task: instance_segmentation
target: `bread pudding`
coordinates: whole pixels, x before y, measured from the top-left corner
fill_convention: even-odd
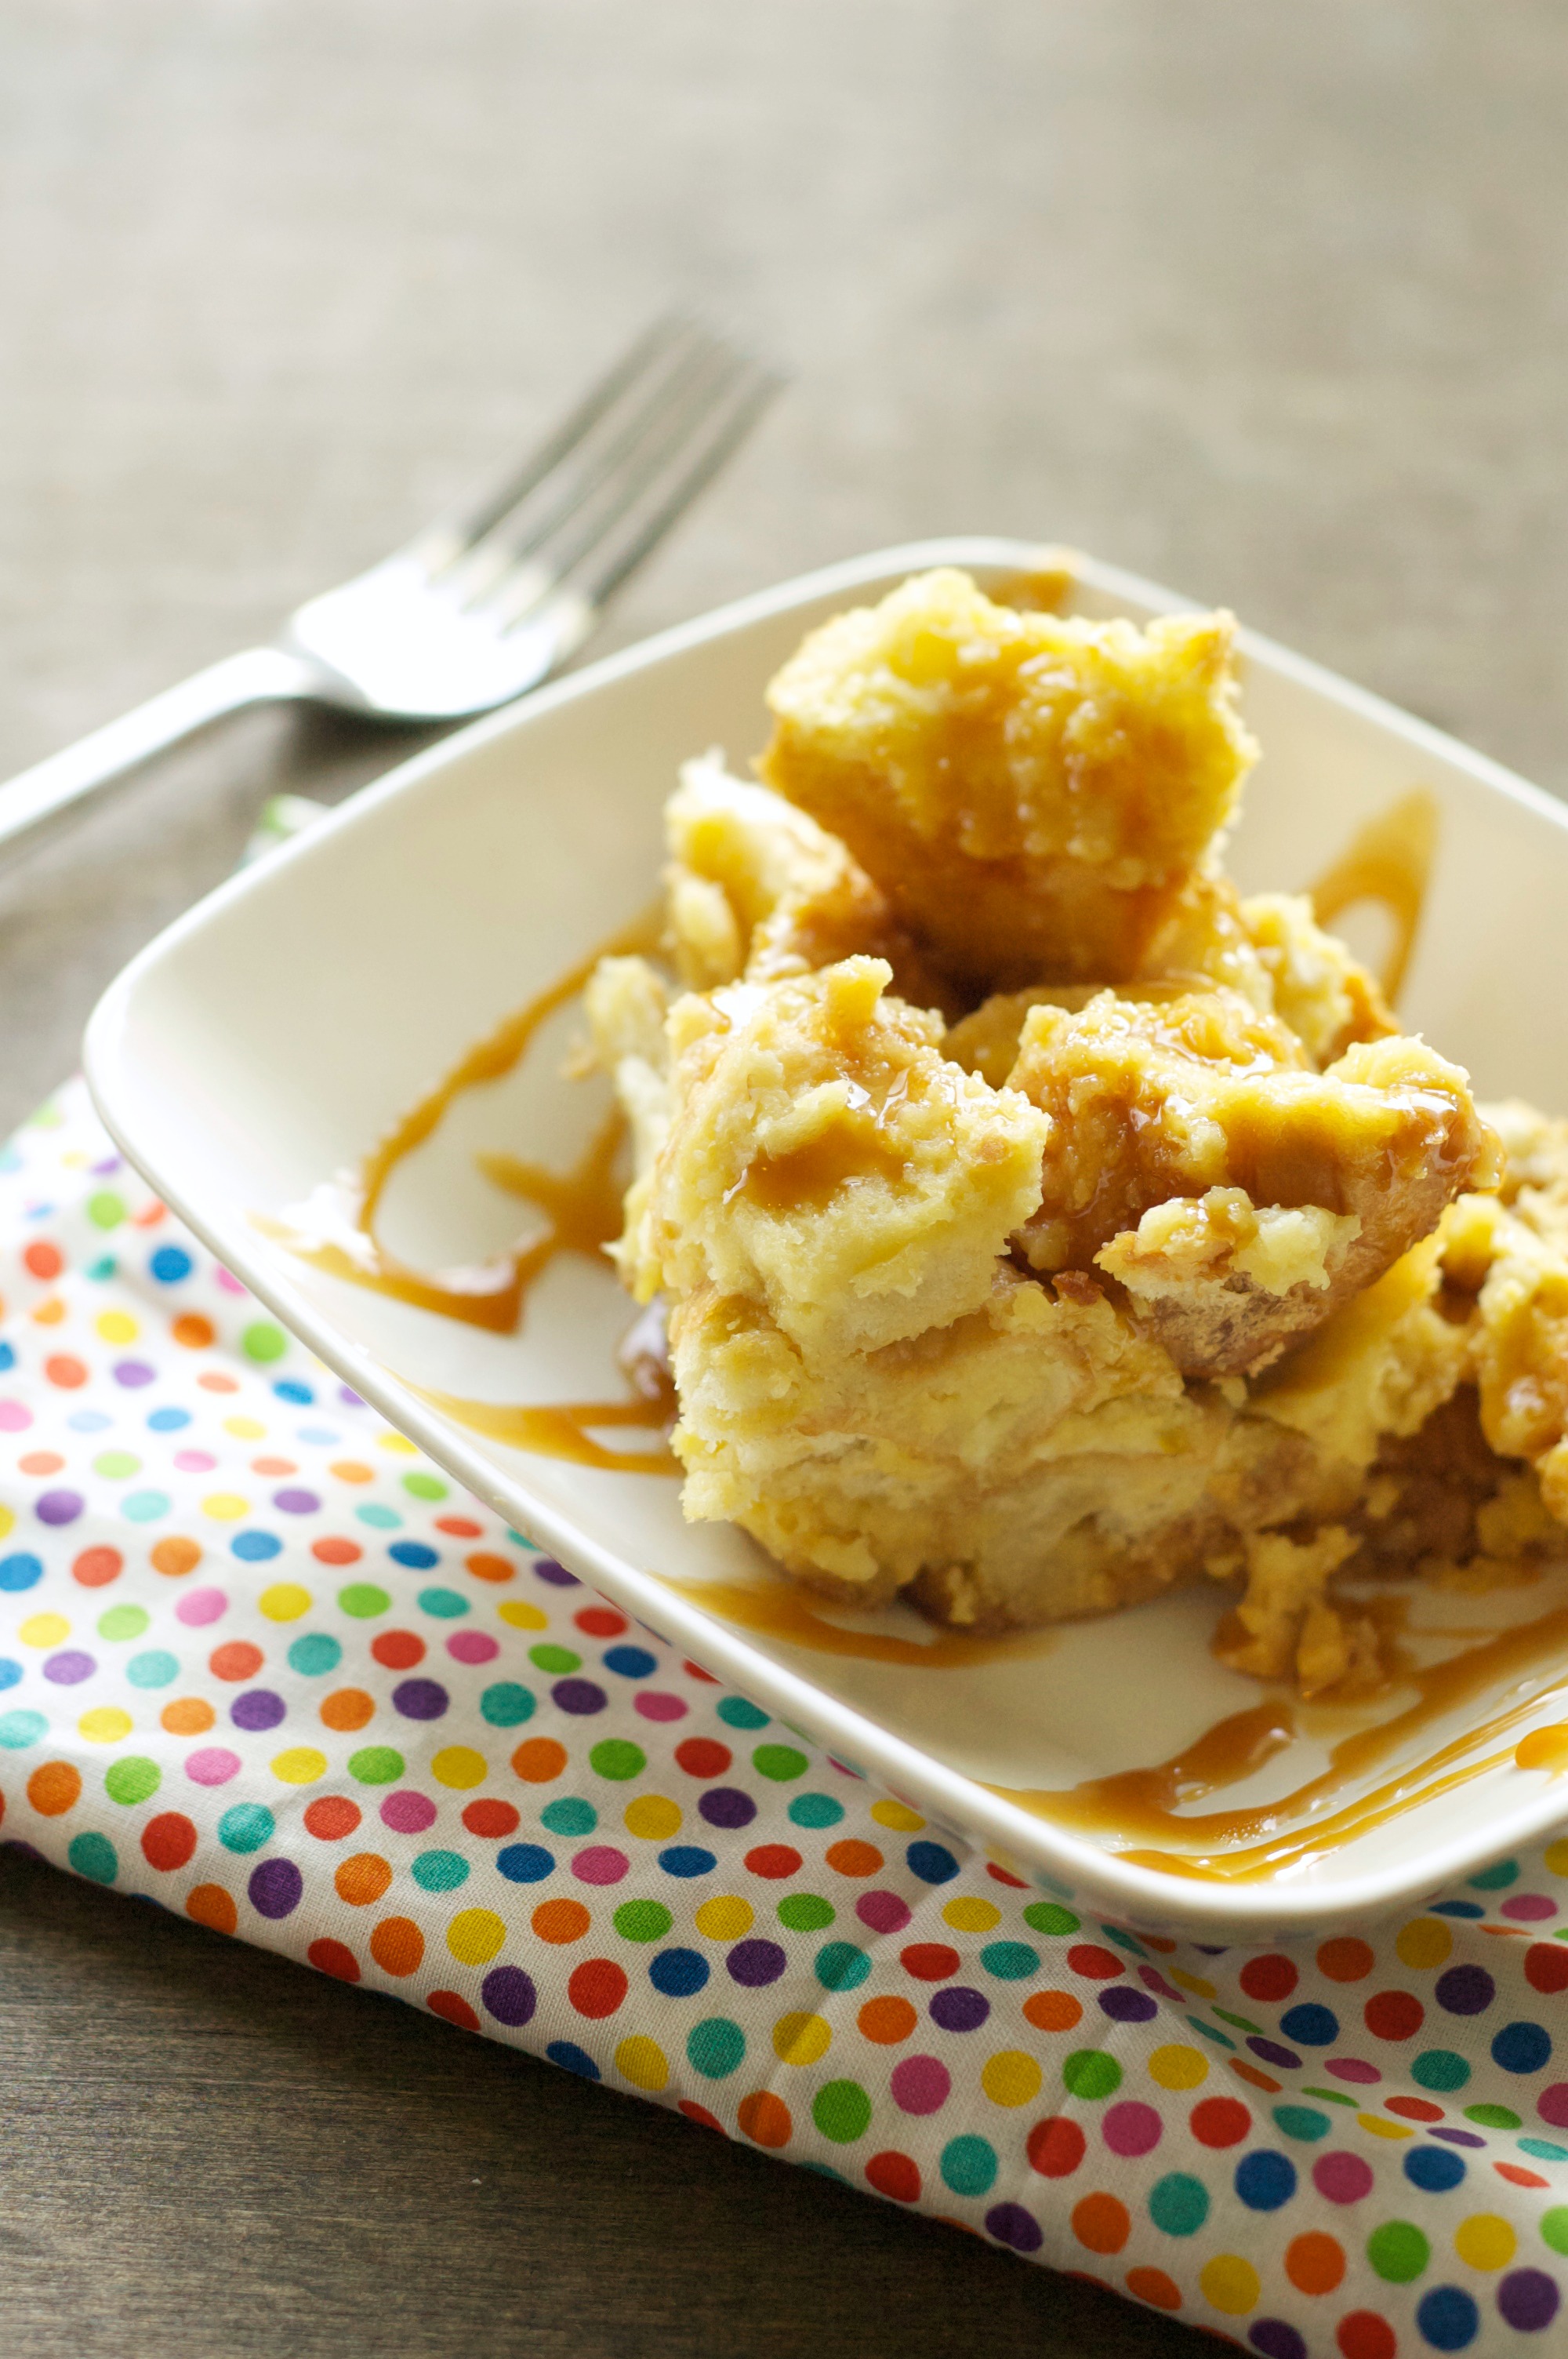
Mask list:
[[[1465,1071],[1398,1027],[1377,984],[1299,896],[1239,896],[1221,859],[1255,747],[1241,721],[1228,614],[1099,623],[1003,606],[946,569],[814,631],[768,690],[775,732],[747,783],[713,755],[688,764],[667,807],[667,960],[604,959],[586,995],[594,1050],[630,1117],[636,1162],[615,1259],[637,1299],[665,1304],[687,1516],[739,1524],[795,1580],[865,1607],[903,1593],[936,1620],[994,1630],[1103,1612],[1204,1577],[1237,1587],[1217,1647],[1239,1670],[1351,1694],[1379,1677],[1378,1629],[1362,1578],[1398,1571],[1476,1587],[1518,1577],[1568,1542],[1568,1128],[1517,1103],[1478,1111]]]

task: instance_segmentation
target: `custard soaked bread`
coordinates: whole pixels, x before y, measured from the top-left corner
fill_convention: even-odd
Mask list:
[[[873,1604],[904,1589],[937,1618],[998,1628],[1107,1610],[1196,1576],[1236,1582],[1240,1598],[1219,1645],[1237,1668],[1349,1690],[1377,1675],[1374,1625],[1341,1594],[1348,1576],[1390,1568],[1483,1582],[1554,1549],[1568,1514],[1568,1127],[1504,1108],[1507,1158],[1458,1068],[1397,1028],[1374,983],[1296,897],[1237,896],[1219,859],[1252,746],[1238,717],[1227,616],[1097,625],[998,607],[960,574],[939,572],[814,633],[769,691],[778,726],[757,787],[729,778],[717,756],[688,765],[668,810],[669,965],[605,961],[588,995],[596,1050],[632,1114],[638,1159],[617,1259],[637,1298],[666,1300],[687,1516],[739,1523],[790,1573],[832,1594]]]

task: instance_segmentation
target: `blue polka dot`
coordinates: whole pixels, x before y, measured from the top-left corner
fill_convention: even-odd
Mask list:
[[[268,1560],[281,1553],[283,1543],[277,1536],[261,1529],[251,1529],[235,1534],[230,1544],[232,1553],[239,1560],[249,1562],[260,1562]]]
[[[1440,2193],[1457,2186],[1466,2176],[1466,2166],[1461,2155],[1445,2147],[1423,2147],[1411,2149],[1403,2158],[1404,2175],[1412,2185],[1427,2192]]]
[[[270,1840],[276,1829],[274,1815],[265,1806],[253,1803],[235,1804],[223,1813],[218,1827],[219,1839],[225,1848],[236,1853],[246,1854],[259,1849]]]
[[[157,1432],[168,1432],[181,1430],[191,1422],[190,1412],[177,1407],[164,1407],[154,1410],[147,1416],[146,1424],[149,1430]]]
[[[77,1836],[70,1844],[67,1856],[71,1868],[81,1876],[103,1885],[113,1885],[117,1874],[117,1855],[114,1844],[102,1833],[87,1832]]]
[[[632,1679],[643,1679],[656,1669],[656,1658],[645,1649],[629,1645],[621,1645],[610,1649],[603,1658],[604,1667],[615,1674]]]
[[[7,1342],[0,1342],[0,1372],[9,1371],[16,1364],[16,1356],[14,1347]]]
[[[1486,1914],[1483,1905],[1459,1900],[1434,1902],[1428,1904],[1428,1912],[1463,1919],[1481,1919]]]
[[[1281,2017],[1280,2028],[1285,2038],[1301,2045],[1310,2047],[1329,2045],[1337,2038],[1339,2032],[1338,2019],[1332,2010],[1319,2004],[1306,2003],[1292,2007]]]
[[[38,1742],[47,1734],[49,1723],[44,1715],[36,1712],[17,1709],[0,1715],[0,1747],[14,1750],[25,1749]]]
[[[1517,2021],[1504,2027],[1492,2040],[1490,2051],[1494,2061],[1503,2070],[1518,2074],[1535,2073],[1543,2068],[1552,2054],[1552,2041],[1543,2027],[1529,2021]]]
[[[939,1886],[958,1875],[959,1863],[950,1852],[938,1843],[922,1840],[912,1843],[906,1849],[906,1862],[911,1871],[925,1883]]]
[[[72,1431],[87,1433],[101,1431],[111,1426],[114,1420],[103,1411],[85,1409],[72,1414],[66,1421]]]
[[[848,1990],[859,1986],[871,1973],[871,1959],[865,1951],[847,1942],[836,1941],[824,1945],[814,1961],[814,1970],[818,1983],[827,1990]]]
[[[141,1689],[157,1689],[167,1685],[178,1677],[179,1670],[178,1659],[168,1650],[153,1649],[137,1655],[125,1665],[125,1677],[132,1685]]]
[[[673,1845],[658,1854],[658,1864],[665,1872],[674,1876],[684,1878],[696,1877],[711,1872],[717,1864],[716,1854],[698,1846]]]
[[[313,1391],[308,1386],[295,1379],[282,1379],[274,1383],[273,1389],[276,1397],[287,1402],[303,1406],[311,1404],[314,1399]]]
[[[686,1948],[674,1948],[660,1953],[650,1962],[649,1974],[654,1988],[665,1996],[676,1997],[689,1995],[701,1991],[709,1980],[710,1970],[708,1961],[698,1952]]]
[[[172,1284],[179,1282],[189,1277],[193,1268],[192,1257],[178,1245],[166,1245],[157,1249],[150,1257],[149,1267],[152,1276],[162,1284]]]
[[[1235,2182],[1237,2195],[1251,2210],[1265,2212],[1277,2210],[1291,2199],[1297,2185],[1297,2174],[1294,2167],[1286,2156],[1275,2150],[1262,2150],[1247,2156],[1236,2169]]]
[[[579,1836],[594,1831],[598,1823],[598,1811],[592,1804],[579,1798],[568,1797],[554,1800],[541,1810],[541,1821],[549,1832],[563,1836]]]
[[[1417,2323],[1429,2346],[1440,2352],[1451,2352],[1465,2349],[1473,2340],[1478,2328],[1478,2309],[1471,2295],[1456,2287],[1433,2288],[1422,2299],[1416,2312]]]
[[[553,2041],[547,2047],[546,2052],[547,2059],[558,2066],[586,2080],[597,2082],[601,2078],[599,2065],[581,2048],[569,2041]]]
[[[313,1446],[329,1447],[337,1445],[342,1438],[336,1430],[315,1426],[308,1426],[297,1430],[297,1440]]]
[[[30,1552],[19,1552],[0,1559],[0,1592],[22,1592],[33,1587],[41,1577],[44,1569],[41,1560]]]
[[[497,1854],[495,1864],[500,1873],[509,1881],[521,1884],[540,1882],[553,1872],[556,1864],[554,1854],[544,1847],[535,1844],[513,1844],[505,1847]]]
[[[442,1588],[429,1588],[419,1593],[417,1602],[420,1610],[435,1617],[445,1619],[455,1618],[467,1614],[470,1610],[470,1601],[457,1591]]]
[[[787,1814],[793,1823],[803,1828],[820,1829],[838,1824],[844,1817],[844,1807],[831,1796],[816,1793],[806,1793],[794,1798],[789,1804]]]
[[[481,1717],[491,1725],[509,1728],[522,1724],[531,1718],[535,1709],[536,1700],[531,1691],[517,1682],[503,1681],[486,1688],[479,1700]]]
[[[728,1695],[719,1701],[716,1708],[718,1717],[729,1726],[738,1729],[759,1729],[768,1724],[770,1716],[742,1698]]]
[[[0,1692],[18,1683],[23,1677],[23,1669],[20,1663],[12,1658],[0,1657]]]
[[[308,1633],[296,1639],[288,1648],[287,1660],[290,1668],[302,1676],[310,1677],[323,1675],[336,1669],[341,1658],[342,1647],[336,1638],[326,1633]]]
[[[425,1571],[434,1568],[439,1561],[439,1551],[424,1543],[411,1540],[402,1540],[390,1544],[388,1553],[394,1560],[410,1569]]]

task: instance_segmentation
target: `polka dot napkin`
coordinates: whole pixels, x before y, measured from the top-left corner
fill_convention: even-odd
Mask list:
[[[1560,2350],[1568,2329],[1568,1839],[1493,1867],[1402,1925],[1257,1954],[1152,1939],[1089,1919],[1066,1889],[1033,1890],[720,1687],[460,1494],[262,1312],[122,1165],[72,1084],[0,1157],[0,1834],[82,1876],[541,2053],[575,2073],[676,2106],[694,2122],[1105,2284],[1273,2359]]]

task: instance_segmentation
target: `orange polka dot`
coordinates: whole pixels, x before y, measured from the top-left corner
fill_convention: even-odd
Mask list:
[[[793,2121],[788,2106],[776,2094],[765,2090],[753,2093],[742,2100],[738,2109],[738,2124],[744,2136],[762,2147],[777,2149],[787,2145],[793,2131]]]
[[[373,1957],[384,1972],[397,1978],[414,1973],[422,1962],[425,1944],[419,1927],[407,1918],[394,1917],[383,1920],[375,1927],[371,1937],[370,1947]]]
[[[77,1769],[67,1761],[52,1761],[40,1765],[28,1779],[27,1789],[28,1801],[35,1812],[47,1817],[61,1816],[74,1806],[81,1792],[81,1778]]]
[[[1072,2212],[1072,2226],[1077,2241],[1091,2252],[1108,2255],[1121,2251],[1130,2232],[1130,2220],[1126,2206],[1116,2197],[1101,2190],[1082,2198]]]
[[[158,1540],[151,1550],[150,1560],[154,1569],[161,1574],[170,1577],[180,1577],[190,1572],[200,1560],[202,1552],[200,1547],[190,1538],[170,1536]]]
[[[77,1389],[87,1382],[89,1371],[83,1362],[70,1355],[59,1354],[49,1357],[45,1364],[45,1373],[49,1381],[59,1388]]]
[[[212,1706],[203,1699],[191,1697],[174,1700],[165,1706],[160,1715],[161,1725],[168,1733],[179,1736],[194,1735],[204,1733],[214,1725],[215,1714]]]
[[[1342,2246],[1332,2235],[1320,2232],[1309,2232],[1297,2236],[1290,2245],[1285,2255],[1285,2269],[1291,2283],[1306,2295],[1318,2295],[1335,2290],[1344,2278],[1346,2265]]]
[[[197,1382],[201,1388],[219,1394],[232,1394],[239,1389],[238,1381],[220,1371],[210,1371],[198,1375]]]
[[[531,1922],[534,1931],[538,1938],[552,1944],[564,1944],[579,1939],[589,1930],[591,1920],[590,1911],[580,1903],[571,1899],[560,1898],[543,1903],[534,1911]]]
[[[214,1677],[229,1682],[242,1682],[249,1680],[262,1668],[264,1653],[250,1641],[232,1640],[215,1647],[209,1658],[209,1667]]]
[[[531,1783],[548,1782],[560,1775],[566,1765],[568,1756],[565,1748],[554,1739],[539,1737],[525,1741],[513,1753],[511,1767],[520,1778]]]
[[[392,1882],[392,1870],[389,1863],[379,1854],[360,1853],[346,1859],[335,1869],[334,1883],[340,1897],[351,1906],[359,1907],[370,1905],[382,1897]]]
[[[363,1552],[359,1545],[351,1540],[340,1538],[325,1537],[312,1542],[311,1552],[318,1560],[333,1565],[344,1565],[358,1561]]]
[[[67,1305],[61,1298],[55,1296],[48,1299],[35,1307],[30,1315],[35,1322],[45,1325],[62,1323],[67,1315]]]
[[[258,1458],[252,1462],[252,1471],[261,1475],[268,1477],[284,1477],[297,1472],[296,1462],[284,1458],[268,1456]]]
[[[495,1555],[480,1552],[470,1556],[465,1560],[467,1570],[477,1578],[486,1582],[497,1583],[509,1581],[514,1577],[516,1568],[511,1561]]]
[[[1044,1990],[1033,1994],[1025,2001],[1022,2011],[1028,2021],[1038,2030],[1059,2031],[1072,2028],[1081,2020],[1083,2009],[1079,1999],[1065,1991]]]
[[[34,1451],[23,1456],[18,1462],[20,1471],[28,1476],[42,1477],[57,1473],[65,1463],[64,1458],[51,1451]]]
[[[1140,2267],[1129,2271],[1125,2281],[1129,2290],[1138,2300],[1165,2311],[1177,2311],[1183,2304],[1179,2288],[1167,2274],[1156,2267]]]
[[[860,2008],[858,2019],[859,2027],[865,2038],[880,2045],[896,2044],[908,2037],[918,2022],[917,2011],[907,1999],[897,1996],[886,1996],[869,2001]]]
[[[215,1884],[204,1884],[197,1886],[189,1894],[185,1905],[187,1915],[197,1923],[227,1935],[233,1935],[237,1923],[237,1910],[233,1899],[224,1888]]]
[[[373,1480],[373,1469],[357,1462],[334,1462],[328,1470],[337,1480],[356,1484],[368,1483]]]
[[[1276,2079],[1244,2060],[1233,2057],[1227,2060],[1230,2070],[1248,2083],[1266,2093],[1278,2093],[1283,2085]]]
[[[362,1727],[373,1716],[374,1703],[371,1696],[363,1690],[351,1688],[336,1691],[326,1698],[319,1706],[319,1718],[328,1728],[341,1732],[351,1732]]]
[[[63,1258],[58,1247],[47,1240],[39,1239],[29,1243],[21,1258],[30,1273],[41,1280],[48,1281],[59,1276],[64,1266]]]
[[[214,1340],[215,1332],[211,1321],[200,1314],[186,1313],[174,1320],[170,1331],[172,1338],[177,1343],[190,1349],[201,1349],[209,1347]]]
[[[883,1855],[875,1846],[866,1842],[852,1839],[837,1842],[825,1854],[827,1864],[841,1875],[851,1877],[863,1877],[876,1873],[883,1864]]]
[[[1350,1983],[1364,1979],[1372,1970],[1375,1961],[1374,1952],[1366,1941],[1355,1937],[1337,1937],[1322,1942],[1316,1952],[1317,1968],[1326,1978],[1338,1983]]]

